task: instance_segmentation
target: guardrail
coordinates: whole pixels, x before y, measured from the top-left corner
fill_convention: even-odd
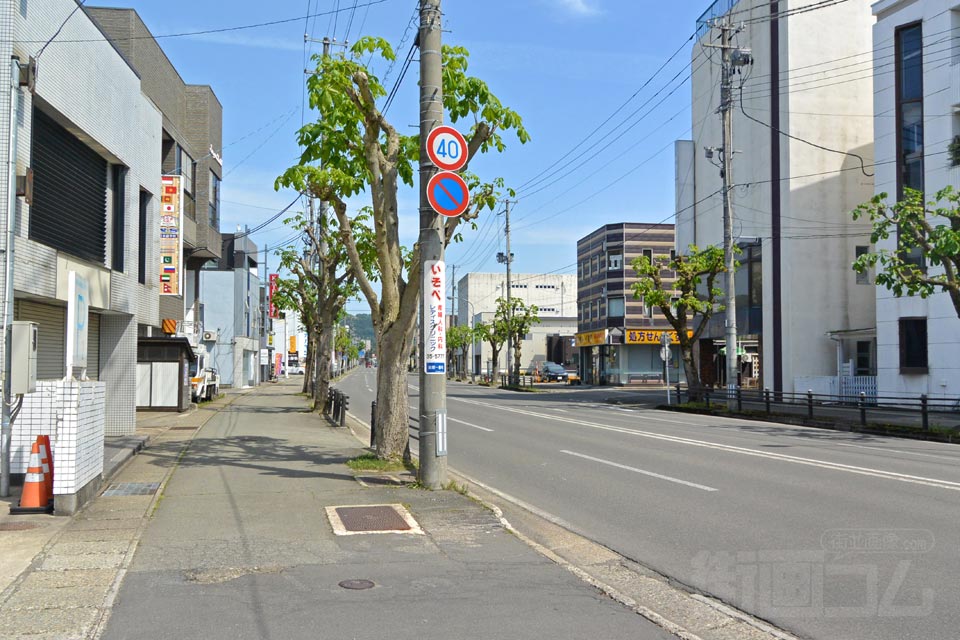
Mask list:
[[[919,426],[925,431],[929,430],[931,416],[941,419],[956,420],[960,426],[960,398],[919,396],[868,396],[863,392],[856,396],[838,397],[834,395],[814,394],[810,389],[806,392],[775,392],[768,389],[756,390],[737,387],[734,392],[737,411],[744,412],[744,406],[762,407],[765,413],[772,414],[776,407],[791,413],[802,413],[809,419],[820,417],[843,417],[858,421],[861,426],[867,426],[868,417],[908,417],[915,420],[919,418]],[[703,390],[703,400],[708,409],[715,403],[726,403],[728,390],[721,388],[708,388]],[[689,400],[689,391],[678,383],[675,388],[678,402],[682,402],[685,393]]]

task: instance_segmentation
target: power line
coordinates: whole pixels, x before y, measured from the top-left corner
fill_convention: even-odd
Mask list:
[[[253,234],[261,230],[284,214],[300,200],[302,194],[298,193],[297,197],[288,205],[265,221],[253,228],[236,234],[233,236],[237,238],[248,236]]]
[[[54,33],[43,45],[35,56],[36,60],[40,60],[39,59],[47,47],[61,32],[70,19],[83,5],[86,0],[80,0],[74,8],[63,21]]]
[[[387,97],[382,110],[381,113],[384,117],[386,115],[394,99],[397,94],[402,83],[413,59],[417,44],[414,41],[409,50],[407,56],[399,76]]]

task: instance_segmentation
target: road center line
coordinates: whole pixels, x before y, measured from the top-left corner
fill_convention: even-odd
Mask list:
[[[956,491],[960,491],[960,483],[946,480],[911,475],[876,469],[770,452],[723,444],[620,427],[611,426],[549,414],[545,414],[481,402],[456,398],[462,402],[498,409],[519,414],[603,430],[669,442],[712,449],[727,452],[843,472]]]
[[[606,460],[575,452],[566,450],[561,450],[562,453],[589,460],[610,466],[630,471],[644,475],[695,488],[710,492],[718,491],[718,489],[711,487],[652,472]]]
[[[953,462],[960,462],[960,458],[948,456],[894,449],[846,443],[836,443],[837,446],[858,448],[878,451],[890,453],[898,453],[908,455],[920,456]]]

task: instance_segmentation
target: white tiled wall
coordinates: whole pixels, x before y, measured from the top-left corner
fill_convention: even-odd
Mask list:
[[[45,381],[37,383],[37,393],[25,395],[23,406],[15,423],[11,460],[11,471],[16,474],[26,472],[32,445],[38,435],[49,435],[51,439],[55,478],[54,493],[60,495],[73,494],[102,473],[106,385],[102,382],[83,382]]]

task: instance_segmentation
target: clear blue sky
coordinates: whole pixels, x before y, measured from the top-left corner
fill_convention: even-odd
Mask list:
[[[471,53],[470,72],[486,80],[495,94],[521,114],[533,139],[524,146],[509,138],[507,152],[473,161],[470,168],[486,179],[501,176],[521,193],[512,215],[515,272],[575,272],[576,240],[602,224],[625,221],[659,222],[670,216],[674,207],[673,140],[690,136],[690,85],[685,79],[695,21],[710,2],[659,3],[636,0],[444,0],[444,43],[466,46]],[[159,39],[162,47],[187,82],[211,84],[223,105],[224,177],[222,196],[222,231],[259,223],[290,202],[294,194],[274,192],[274,178],[298,159],[295,132],[312,113],[303,110],[304,32],[319,40],[325,36],[354,41],[361,34],[383,36],[397,48],[414,12],[416,0],[389,0],[353,11],[354,0],[322,0],[270,3],[236,0],[228,4],[179,0],[156,2],[95,0],[90,4],[135,7],[155,36],[252,24],[301,17],[294,21],[260,28]],[[448,249],[447,262],[458,265],[458,273],[502,270],[494,255],[503,248],[502,218],[484,214],[478,232],[466,232],[464,244]],[[414,61],[389,112],[389,120],[408,132],[417,121],[417,65]],[[657,68],[685,43],[685,48],[657,78],[635,96],[602,130],[550,171],[563,170],[524,189],[518,189],[560,159],[641,88]],[[400,194],[402,236],[411,243],[417,232],[417,194],[411,189]],[[292,234],[277,223],[253,237],[259,245],[281,242]],[[392,86],[416,29],[411,27],[385,84]],[[328,13],[340,7],[340,13],[303,20],[304,15]],[[625,118],[625,123],[594,147],[595,143]],[[366,303],[352,302],[351,311],[365,311]],[[374,71],[383,79],[386,69],[375,63]],[[318,52],[321,45],[311,43],[305,53]],[[649,105],[630,115],[652,97]]]

